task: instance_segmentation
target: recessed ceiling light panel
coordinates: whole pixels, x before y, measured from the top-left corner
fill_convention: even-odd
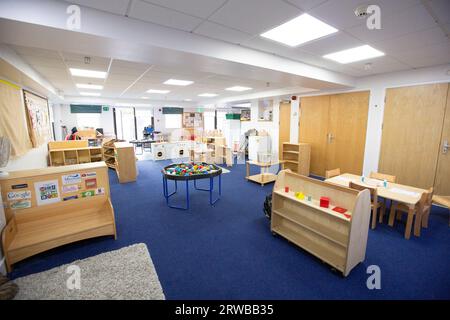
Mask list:
[[[231,87],[224,89],[228,91],[233,91],[240,92],[245,91],[252,90],[252,88],[243,86],[235,86]]]
[[[164,84],[168,85],[183,86],[187,86],[192,84],[193,82],[194,81],[186,80],[170,79],[164,82]]]
[[[218,96],[218,94],[212,93],[204,93],[202,94],[197,95],[200,97],[214,97]]]
[[[287,22],[264,33],[261,36],[293,47],[337,32],[337,29],[310,15],[305,13]]]
[[[362,46],[353,48],[333,53],[325,55],[323,57],[340,63],[342,64],[346,64],[354,62],[361,61],[382,56],[384,56],[384,53],[368,45],[364,45]]]
[[[97,78],[101,79],[105,79],[107,75],[107,72],[93,70],[81,69],[73,68],[69,68],[70,72],[71,72],[72,76],[80,77]]]
[[[77,88],[84,89],[103,90],[103,86],[101,85],[85,84],[76,84]]]
[[[95,97],[93,96],[97,97],[101,95],[100,93],[92,92],[80,92],[80,95],[85,96],[91,96]]]
[[[154,89],[150,89],[146,92],[148,93],[159,94],[166,94],[170,92],[170,90],[164,90]]]

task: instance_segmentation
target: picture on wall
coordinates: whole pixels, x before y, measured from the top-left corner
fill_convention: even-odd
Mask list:
[[[34,148],[38,147],[43,144],[48,142],[51,138],[51,124],[48,104],[48,100],[23,89],[25,106],[26,110],[27,118],[28,129],[31,141]]]

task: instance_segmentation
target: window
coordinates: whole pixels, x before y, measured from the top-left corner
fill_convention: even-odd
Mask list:
[[[144,128],[151,125],[152,123],[153,113],[153,109],[136,108],[135,112],[136,112],[137,131],[138,139],[142,139],[144,138],[143,134]]]
[[[204,112],[204,129],[209,131],[210,130],[214,130],[215,128],[215,112],[213,111],[207,111],[209,112]]]
[[[84,113],[78,113],[77,115],[76,113],[77,121],[77,128],[97,128],[101,127],[100,124],[100,115],[102,114]]]
[[[165,123],[165,128],[168,129],[178,129],[182,127],[182,114],[166,114],[164,115]]]

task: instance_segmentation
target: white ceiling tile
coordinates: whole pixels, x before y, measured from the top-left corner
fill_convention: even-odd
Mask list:
[[[165,26],[174,28],[186,31],[190,31],[200,24],[202,20],[198,18],[184,14],[168,9],[158,6],[147,3],[140,0],[134,0],[131,6],[129,17],[138,19],[158,24]]]
[[[386,18],[382,16],[381,25],[382,29],[378,30],[369,30],[364,24],[348,29],[347,32],[362,40],[369,42],[378,42],[383,40],[397,37],[431,28],[436,26],[435,21],[422,5],[421,5],[408,8],[397,15]]]
[[[342,30],[361,24],[365,24],[365,20],[357,18],[353,11],[359,6],[365,4],[380,5],[382,21],[387,18],[412,6],[418,5],[421,0],[374,0],[370,1],[358,0],[346,0],[344,1],[328,1],[321,5],[309,11],[310,14],[339,29]]]
[[[411,50],[422,48],[426,49],[427,46],[443,43],[449,40],[444,33],[440,27],[435,27],[429,29],[393,38],[378,42],[374,42],[372,45],[378,49],[388,54],[393,54],[406,51]]]
[[[374,74],[404,70],[410,69],[412,68],[408,65],[399,61],[392,57],[388,56],[380,57],[368,60],[351,63],[350,66],[355,69],[365,72],[367,75]],[[365,70],[365,66],[369,63],[371,64],[371,70]]]
[[[176,10],[184,13],[192,15],[197,17],[206,18],[212,14],[216,10],[222,6],[227,0],[188,0],[190,1],[182,0],[144,0],[144,1],[162,6],[168,8]]]
[[[294,18],[301,14],[301,10],[281,0],[229,0],[225,5],[211,16],[209,20],[255,35],[258,35]]]
[[[300,46],[301,50],[305,51],[321,56],[331,53],[347,49],[365,44],[354,37],[343,32],[339,32],[330,36],[310,42],[304,45]]]
[[[433,11],[437,16],[440,22],[442,23],[446,23],[450,22],[450,1],[448,0],[432,0],[429,2]]]
[[[298,7],[303,10],[307,11],[324,3],[329,0],[285,0],[288,2]]]
[[[428,46],[423,50],[411,50],[407,51],[394,55],[397,59],[406,63],[416,68],[420,67],[433,66],[443,64],[450,63],[450,41],[445,43],[429,46]]]
[[[58,53],[59,52],[54,51],[37,48],[20,46],[15,45],[11,47],[20,55],[28,56],[33,57],[38,57],[51,58],[56,60],[60,60],[61,59]]]
[[[67,2],[84,6],[104,11],[120,15],[125,15],[130,0],[71,0]]]
[[[221,40],[236,44],[239,44],[245,40],[250,39],[252,35],[236,30],[222,26],[213,22],[205,21],[194,31],[194,33],[205,36],[215,39]]]

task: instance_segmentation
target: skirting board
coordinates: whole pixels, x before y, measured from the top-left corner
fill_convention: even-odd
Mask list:
[[[0,261],[0,273],[4,275],[6,275],[7,274],[6,269],[5,258],[2,258]]]

